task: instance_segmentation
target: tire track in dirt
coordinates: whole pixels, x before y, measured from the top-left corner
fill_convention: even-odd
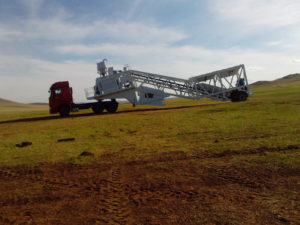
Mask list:
[[[79,179],[73,180],[67,179],[64,177],[54,177],[52,178],[46,177],[37,169],[27,169],[20,171],[13,170],[8,168],[0,168],[0,177],[11,179],[24,179],[28,180],[32,182],[40,182],[46,184],[54,185],[55,187],[59,186],[72,188],[76,188],[88,190],[93,191],[99,191],[101,185],[107,183],[112,181],[110,181],[105,179],[101,179],[98,181],[92,180],[94,181],[86,180],[77,180]],[[80,165],[75,164],[71,164],[70,163],[71,167],[75,167],[77,170],[81,168],[82,169]]]
[[[243,149],[238,151],[236,150],[226,150],[219,153],[209,154],[207,151],[208,155],[204,154],[203,156],[207,158],[217,158],[229,156],[240,155],[244,155],[263,154],[269,152],[280,152],[284,151],[295,150],[300,149],[300,144],[296,144],[294,145],[290,145],[283,147],[261,147],[250,149]],[[201,158],[201,152],[199,155],[193,156],[196,158]]]
[[[237,169],[233,167],[222,167],[220,168],[211,168],[209,173],[210,173],[215,176],[223,182],[224,184],[229,183],[236,184],[250,188],[259,188],[264,184],[266,183],[266,180],[257,179],[259,178],[254,179],[248,174],[244,171],[244,173],[239,169]]]
[[[0,206],[11,207],[33,204],[56,204],[55,202],[60,201],[64,202],[68,201],[85,200],[92,198],[88,196],[93,196],[92,201],[100,214],[94,217],[94,219],[97,224],[132,224],[130,218],[129,202],[128,197],[123,189],[126,185],[123,184],[121,170],[120,168],[115,168],[110,172],[110,176],[106,179],[100,176],[97,177],[97,172],[101,166],[92,168],[91,172],[96,175],[92,177],[88,177],[86,181],[84,181],[80,169],[85,169],[85,167],[81,168],[81,166],[73,166],[75,169],[76,180],[71,181],[69,177],[51,178],[47,177],[52,174],[48,174],[48,176],[44,176],[31,169],[25,169],[18,171],[19,168],[0,168],[0,179],[10,182],[10,181],[14,182],[20,180],[27,180],[32,184],[41,183],[51,190],[43,193],[32,196],[7,196],[0,199]],[[10,220],[0,216],[0,224],[7,222],[7,224],[13,224]],[[88,175],[88,169],[85,174]],[[17,221],[21,221],[19,217]]]
[[[0,177],[15,179],[24,179],[28,180],[32,182],[41,182],[47,184],[63,186],[71,187],[69,188],[79,187],[79,184],[76,182],[66,181],[65,179],[61,178],[44,178],[43,176],[36,174],[32,173],[30,169],[27,173],[16,172],[8,169],[0,169]],[[90,186],[83,183],[81,183],[80,186],[90,188]]]
[[[43,193],[38,194],[34,196],[5,196],[0,202],[0,206],[25,205],[32,203],[46,204],[46,203],[50,204],[68,199],[73,200],[77,198],[81,198],[84,193],[99,194],[101,188],[111,182],[111,181],[104,179],[86,179],[84,180],[80,179],[70,180],[69,177],[53,177],[45,176],[37,170],[33,169],[23,169],[18,172],[18,169],[0,168],[0,178],[4,179],[7,181],[16,181],[20,180],[24,183],[25,180],[29,181],[31,185],[37,184],[41,184],[43,189]],[[66,189],[70,191],[64,194],[63,198],[55,193]],[[78,170],[79,169],[84,169],[79,166],[75,165],[74,167]],[[54,194],[52,193],[54,190]]]
[[[151,163],[162,162],[180,161],[184,160],[199,159],[220,158],[224,157],[228,157],[238,155],[248,155],[263,154],[269,152],[279,152],[284,151],[295,150],[300,149],[300,144],[295,144],[297,145],[290,145],[283,147],[262,147],[250,149],[234,150],[225,150],[219,153],[212,153],[208,151],[206,151],[193,155],[187,155],[185,152],[181,151],[173,151],[166,153],[161,154],[161,156],[157,158],[154,158],[146,160],[137,160],[126,163],[126,165],[143,165]]]
[[[253,189],[270,188],[272,185],[271,177],[273,176],[272,172],[264,171],[257,171],[257,174],[251,174],[246,170],[242,168],[230,167],[226,167],[222,166],[222,167],[204,169],[203,175],[199,177],[200,183],[204,186],[215,186],[238,185],[242,187]],[[145,207],[150,202],[173,201],[177,200],[189,202],[198,201],[203,201],[223,198],[224,196],[219,193],[212,193],[198,192],[194,190],[189,190],[189,188],[177,189],[172,188],[172,186],[156,187],[142,187],[138,188],[138,187],[131,188],[130,192],[133,194],[130,197],[131,202],[133,202],[136,207]],[[219,153],[210,153],[206,152],[195,155],[189,156],[182,151],[175,151],[161,154],[159,157],[146,160],[128,162],[128,165],[132,166],[136,166],[160,162],[167,162],[197,159],[217,158],[236,155],[260,154],[264,152],[284,151],[289,150],[299,149],[300,145],[290,145],[285,147],[277,147],[269,148],[263,147],[255,149],[248,149],[240,152],[236,151],[226,151]]]
[[[165,201],[173,202],[177,201],[190,203],[197,202],[216,202],[220,199],[224,198],[224,194],[220,192],[211,191],[207,190],[205,191],[197,190],[193,189],[199,185],[199,184],[203,187],[214,185],[223,186],[229,184],[235,184],[247,187],[248,188],[257,188],[260,186],[255,181],[242,175],[238,175],[230,174],[230,171],[222,171],[221,169],[216,173],[207,175],[206,177],[213,176],[213,180],[208,180],[209,183],[212,182],[212,184],[208,184],[204,181],[197,184],[195,184],[190,187],[184,187],[178,188],[172,187],[175,185],[168,185],[164,187],[144,187],[142,186],[133,188],[129,188],[131,193],[130,200],[136,207],[146,207],[151,202],[167,202]],[[202,180],[202,177],[198,178]]]
[[[131,202],[137,207],[142,207],[146,206],[149,202],[159,202],[168,200],[169,201],[179,200],[184,201],[191,202],[200,200],[202,198],[198,192],[194,190],[177,190],[171,189],[170,187],[163,190],[153,189],[149,188],[131,189],[131,193],[135,193],[130,197]]]
[[[129,201],[128,196],[126,192],[126,185],[123,184],[122,177],[122,172],[121,168],[114,168],[111,172],[111,176],[109,180],[106,184],[100,191],[100,197],[99,201],[101,205],[101,209],[102,213],[101,218],[96,221],[102,222],[106,224],[133,224],[130,215],[131,214],[129,206]]]
[[[14,224],[15,224],[15,221],[11,221],[10,219],[6,218],[1,215],[0,216],[0,223],[3,224],[11,224],[9,225]]]
[[[81,213],[74,221],[81,221],[87,217],[93,222],[89,224],[138,224],[133,221],[145,218],[139,215],[140,211],[145,214],[151,212],[151,208],[171,206],[164,210],[171,215],[176,215],[176,205],[184,205],[188,206],[200,201],[202,205],[210,205],[226,199],[237,203],[242,199],[247,204],[257,197],[251,195],[252,198],[243,197],[226,191],[227,187],[232,190],[243,190],[247,193],[259,193],[265,188],[272,190],[270,176],[279,177],[297,175],[283,171],[276,173],[269,171],[248,171],[244,168],[225,166],[220,166],[208,168],[204,167],[200,169],[196,180],[190,180],[188,184],[182,181],[180,175],[177,180],[166,181],[162,179],[157,183],[145,183],[138,178],[144,172],[149,172],[149,168],[140,167],[137,165],[148,163],[163,162],[224,157],[241,154],[260,154],[267,151],[282,151],[299,149],[300,145],[290,145],[285,147],[262,148],[243,150],[246,152],[224,151],[220,153],[210,153],[206,152],[190,156],[182,151],[176,151],[164,153],[157,157],[152,159],[112,165],[103,165],[99,164],[89,165],[67,164],[49,164],[45,163],[32,167],[0,167],[0,182],[17,183],[24,180],[29,184],[40,184],[47,187],[51,191],[31,196],[3,196],[0,202],[0,206],[6,206],[6,210],[13,215],[15,206],[28,207],[39,205],[45,205],[54,206],[61,205],[65,202],[79,203],[76,213]],[[16,218],[0,212],[0,224],[19,224],[21,218]],[[86,209],[85,202],[90,202],[86,210],[93,210],[89,216],[81,209]],[[216,190],[222,187],[226,190],[220,192]],[[63,221],[65,214],[58,218]],[[68,212],[67,207],[63,209]],[[17,219],[15,223],[12,219]]]

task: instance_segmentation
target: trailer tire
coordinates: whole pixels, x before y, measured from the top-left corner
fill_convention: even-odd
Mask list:
[[[98,102],[98,103],[92,105],[92,109],[94,113],[98,114],[102,113],[104,109],[103,104],[102,102]]]
[[[245,91],[240,91],[238,95],[238,101],[246,101],[248,96],[247,93],[243,92]]]
[[[230,98],[232,102],[237,102],[238,91],[236,90],[235,90],[231,92]]]
[[[61,117],[68,117],[70,112],[70,107],[66,105],[62,105],[59,110],[59,113]]]
[[[242,91],[234,91],[231,93],[231,97],[230,97],[232,102],[235,102],[246,101],[248,96],[246,92]]]
[[[106,110],[110,113],[113,113],[117,111],[118,107],[118,102],[114,101],[109,101],[111,102],[108,102],[106,106]]]

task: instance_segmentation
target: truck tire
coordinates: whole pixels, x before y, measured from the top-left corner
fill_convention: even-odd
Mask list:
[[[230,97],[230,98],[232,102],[236,102],[237,100],[238,91],[236,90],[235,90],[231,92]]]
[[[246,101],[248,96],[246,92],[242,91],[240,91],[234,90],[236,91],[232,91],[231,96],[231,98],[230,96],[232,102],[235,102]]]
[[[106,106],[106,110],[110,113],[113,113],[117,111],[118,107],[118,102],[114,101],[109,101],[111,102],[108,102]]]
[[[97,114],[102,113],[104,109],[103,104],[102,102],[98,102],[94,104],[93,103],[92,108],[93,112]]]
[[[60,107],[59,112],[60,116],[63,117],[68,117],[70,112],[70,107],[66,105],[64,105]]]
[[[246,101],[248,96],[247,93],[243,92],[245,91],[240,91],[238,95],[238,101]]]

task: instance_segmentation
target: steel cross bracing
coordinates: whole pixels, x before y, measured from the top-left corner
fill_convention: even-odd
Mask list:
[[[217,100],[229,100],[236,101],[239,97],[239,91],[246,93],[246,98],[251,94],[248,88],[248,83],[244,65],[239,65],[237,66],[185,79],[138,71],[133,70],[115,71],[99,77],[96,80],[95,86],[91,88],[85,89],[87,100],[97,100],[125,98],[134,105],[142,104],[147,105],[163,105],[163,99],[167,97],[172,96],[195,99],[207,97]]]
[[[160,75],[149,73],[131,70],[127,72],[128,76],[132,77],[136,87],[142,87],[140,86],[152,88],[162,91],[166,94],[177,96],[185,97],[189,97],[189,95],[193,94],[193,89],[190,85],[188,81],[188,80],[177,78]]]
[[[127,71],[123,72],[123,75],[131,77],[135,87],[147,87],[159,90],[169,95],[180,97],[190,98],[197,99],[205,97],[211,97],[217,100],[228,100],[228,94],[233,90],[244,88],[248,85],[245,69],[243,65],[233,67],[193,77],[187,80],[173,77],[166,76],[143,72],[132,70]],[[237,81],[242,78],[245,80],[246,84],[242,87],[236,85]]]

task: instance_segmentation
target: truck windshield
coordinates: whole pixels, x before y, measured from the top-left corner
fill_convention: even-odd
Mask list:
[[[50,89],[48,92],[50,93],[50,97],[54,97],[60,95],[62,91],[60,90],[62,89]]]

